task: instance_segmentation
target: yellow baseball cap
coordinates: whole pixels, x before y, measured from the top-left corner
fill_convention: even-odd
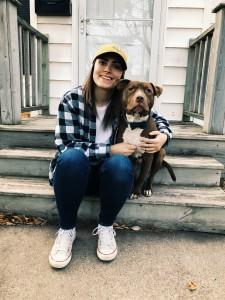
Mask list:
[[[114,44],[105,44],[101,46],[100,46],[97,51],[95,55],[94,60],[100,56],[106,53],[117,53],[115,54],[119,55],[122,60],[124,70],[128,69],[127,68],[127,56],[126,54],[118,45]]]

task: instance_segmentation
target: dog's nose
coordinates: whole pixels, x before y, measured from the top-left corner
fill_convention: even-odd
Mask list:
[[[144,99],[142,96],[137,96],[136,98],[136,102],[141,103],[145,100]]]

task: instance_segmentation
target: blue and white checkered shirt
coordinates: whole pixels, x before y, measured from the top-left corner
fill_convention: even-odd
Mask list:
[[[68,148],[72,148],[82,150],[92,164],[96,163],[102,159],[110,156],[110,146],[115,143],[115,138],[119,120],[115,119],[112,125],[112,135],[109,144],[95,143],[96,133],[96,116],[89,111],[84,110],[84,105],[82,87],[79,86],[66,93],[63,97],[59,105],[57,118],[58,122],[55,131],[55,143],[58,150],[55,157],[50,164],[49,175],[50,184],[52,184],[52,180],[58,156]],[[152,116],[154,119],[157,127],[159,131],[167,134],[169,141],[172,136],[172,132],[166,119],[156,112],[152,112]]]

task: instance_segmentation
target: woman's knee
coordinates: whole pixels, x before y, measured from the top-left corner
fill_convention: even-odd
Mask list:
[[[82,151],[77,149],[69,148],[62,153],[60,155],[57,161],[57,166],[64,167],[68,167],[77,168],[81,167],[85,168],[89,168],[89,163],[88,159]]]
[[[132,176],[133,174],[133,167],[131,162],[128,157],[124,156],[125,155],[115,154],[117,155],[113,155],[104,162],[102,167],[102,171],[104,172],[108,172],[114,174],[118,174],[116,175],[120,177],[127,176]]]

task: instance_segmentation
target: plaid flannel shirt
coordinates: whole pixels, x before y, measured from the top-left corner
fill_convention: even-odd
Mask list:
[[[84,105],[81,86],[79,86],[66,93],[63,97],[59,105],[57,119],[58,123],[55,130],[55,143],[58,150],[56,153],[55,158],[51,161],[49,171],[49,181],[51,186],[58,156],[68,148],[80,149],[89,159],[90,163],[94,164],[99,162],[102,158],[110,157],[110,146],[115,143],[115,139],[118,125],[118,119],[115,119],[112,125],[112,135],[109,144],[95,143],[96,131],[96,116],[89,111],[84,110]],[[152,112],[152,117],[154,118],[157,127],[159,131],[167,134],[168,138],[168,142],[172,136],[172,132],[166,119],[156,112]]]

